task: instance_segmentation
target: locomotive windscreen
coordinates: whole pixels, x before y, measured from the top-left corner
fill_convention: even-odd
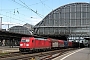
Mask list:
[[[21,42],[29,42],[31,40],[28,39],[24,39],[26,40],[21,40]]]

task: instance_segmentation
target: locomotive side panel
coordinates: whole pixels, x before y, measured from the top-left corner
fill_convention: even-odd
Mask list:
[[[51,42],[48,38],[48,40],[46,40],[44,46],[48,48],[51,48]]]

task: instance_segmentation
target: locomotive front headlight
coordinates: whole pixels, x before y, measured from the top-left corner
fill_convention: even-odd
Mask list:
[[[20,44],[20,46],[23,46],[23,44]]]
[[[26,46],[29,46],[29,44],[26,44]]]

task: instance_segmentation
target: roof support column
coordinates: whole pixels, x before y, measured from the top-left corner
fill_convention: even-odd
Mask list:
[[[10,48],[13,48],[13,43],[14,45],[13,39],[10,39]]]

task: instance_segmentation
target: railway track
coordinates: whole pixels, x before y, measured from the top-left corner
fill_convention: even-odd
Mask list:
[[[24,54],[22,54],[18,52],[17,53],[13,53],[1,56],[0,55],[0,60],[31,60],[29,59],[34,60],[32,59],[39,60],[50,60],[59,56],[66,53],[67,51],[76,50],[76,48],[70,48],[66,49],[63,49],[51,51],[43,52],[28,54],[30,53],[26,54],[28,53]]]

